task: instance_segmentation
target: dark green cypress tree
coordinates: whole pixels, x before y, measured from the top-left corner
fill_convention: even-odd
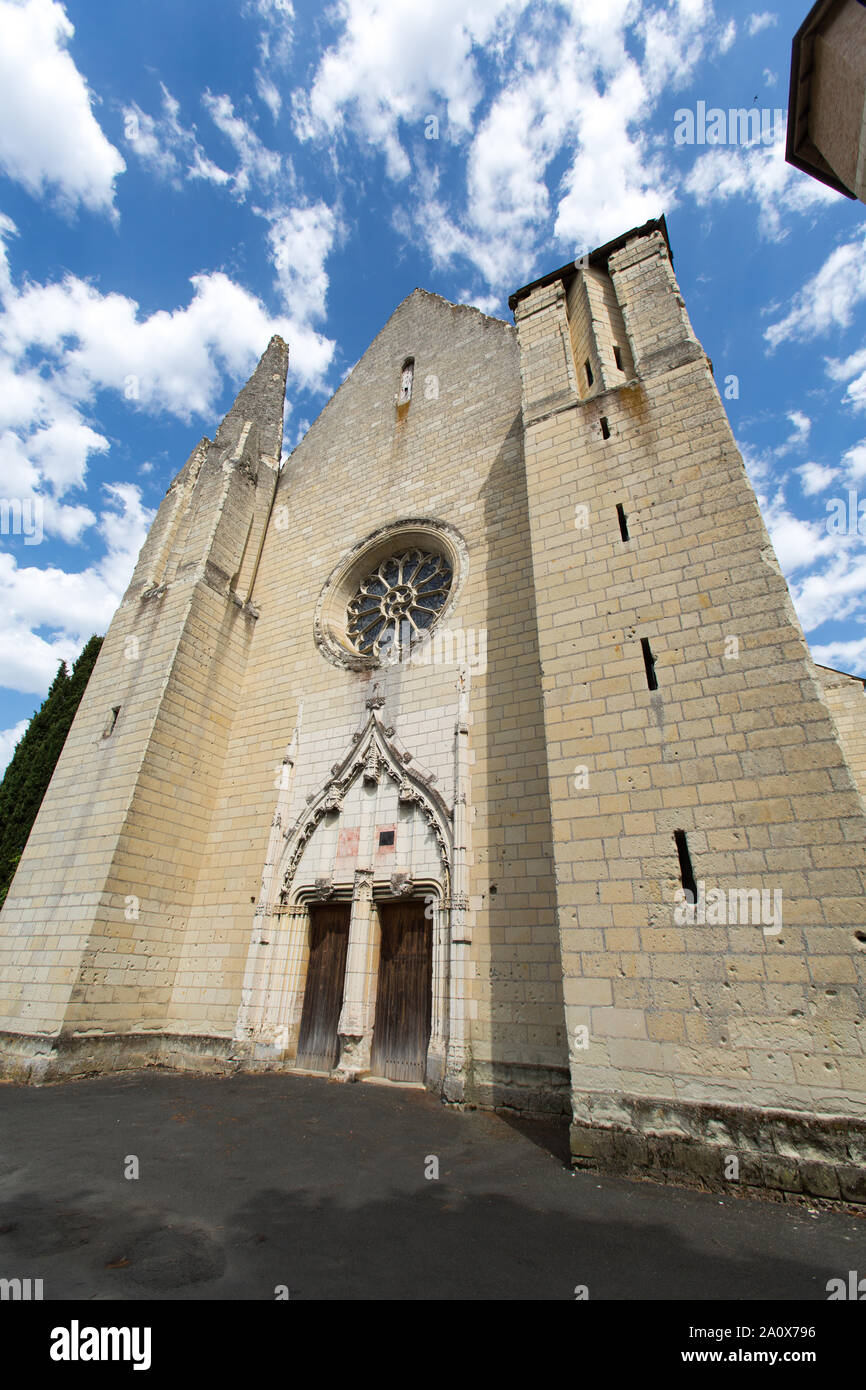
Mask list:
[[[4,901],[25,845],[102,644],[103,638],[95,635],[90,638],[74,663],[70,675],[65,662],[61,663],[45,701],[32,717],[26,731],[17,745],[0,784],[0,905]]]

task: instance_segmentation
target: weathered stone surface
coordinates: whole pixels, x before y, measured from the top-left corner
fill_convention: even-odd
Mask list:
[[[855,1187],[866,1158],[866,1066],[861,1038],[866,971],[863,771],[866,741],[856,680],[813,665],[702,348],[677,287],[663,223],[652,223],[513,297],[516,328],[418,289],[402,302],[280,470],[286,346],[276,338],[211,441],[203,438],[167,493],[109,631],[0,918],[0,1063],[6,1075],[34,1080],[135,1065],[293,1067],[310,952],[310,909],[321,903],[353,904],[339,1035],[367,1067],[375,1020],[382,902],[423,900],[434,953],[427,1083],[453,1102],[572,1116],[575,1161],[714,1184],[726,1153],[741,1158],[741,1182],[781,1192]],[[392,554],[388,546],[429,547],[454,571],[433,661],[375,663],[347,643],[348,604],[362,571]],[[681,919],[685,846],[697,885],[725,907],[721,918]]]

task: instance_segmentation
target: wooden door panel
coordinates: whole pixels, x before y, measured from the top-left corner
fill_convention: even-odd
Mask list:
[[[300,1030],[296,1065],[312,1070],[329,1071],[336,1064],[338,1049],[337,1026],[342,1005],[350,919],[350,903],[316,905],[311,909],[310,934],[310,953]]]
[[[426,1065],[426,1054],[430,1036],[432,983],[432,925],[425,917],[423,902],[410,900],[404,903],[382,904],[380,908],[381,938],[378,988],[370,1072],[397,1081],[424,1081]]]

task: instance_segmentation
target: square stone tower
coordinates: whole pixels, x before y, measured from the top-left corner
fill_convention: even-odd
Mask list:
[[[36,1079],[159,1062],[194,1068],[264,1067],[428,1086],[448,1101],[569,1115],[576,1162],[717,1182],[735,1180],[863,1200],[866,1129],[863,735],[861,683],[813,665],[704,355],[679,296],[663,219],[635,230],[512,295],[516,328],[418,289],[400,305],[287,461],[279,466],[287,350],[276,338],[211,443],[203,439],[167,493],[102,650],[0,918],[0,1056],[6,1076]]]

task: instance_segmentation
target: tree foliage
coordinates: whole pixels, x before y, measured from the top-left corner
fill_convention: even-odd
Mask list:
[[[103,638],[95,635],[88,641],[69,672],[65,662],[61,663],[45,701],[33,716],[24,734],[18,743],[0,784],[0,904],[4,900],[102,644]]]

